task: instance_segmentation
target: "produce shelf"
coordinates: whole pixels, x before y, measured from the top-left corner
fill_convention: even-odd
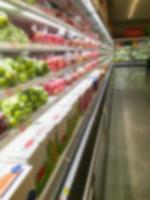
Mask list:
[[[5,133],[1,136],[0,145],[0,149],[1,149],[6,145],[20,133],[21,133],[27,129],[27,128],[31,126],[35,126],[35,122],[38,118],[39,117],[43,114],[55,104],[67,94],[81,82],[92,72],[88,72],[88,73],[84,75],[82,79],[79,80],[72,85],[66,88],[66,90],[59,95],[57,96],[50,96],[48,100],[47,104],[46,104],[37,111],[36,112],[32,114],[32,116],[18,127],[16,128],[5,131]],[[100,62],[100,58],[98,61]],[[95,61],[90,62],[92,63]]]
[[[87,0],[87,4],[82,0],[67,0],[66,6],[63,10],[64,1],[55,2],[55,0],[43,1],[35,1],[35,4],[28,4],[26,0],[0,0],[2,36],[0,39],[1,73],[1,81],[0,94],[1,104],[0,115],[1,119],[0,140],[0,159],[2,168],[1,177],[5,179],[13,177],[15,181],[9,182],[7,185],[2,183],[3,189],[1,197],[5,199],[12,199],[19,198],[21,193],[22,198],[41,200],[68,200],[68,196],[77,177],[78,168],[82,162],[88,142],[94,135],[90,131],[93,121],[100,109],[98,111],[98,105],[101,100],[101,93],[108,77],[109,67],[113,47],[113,43],[108,31],[100,17],[93,8],[93,4]],[[70,7],[69,12],[66,11],[68,5]],[[74,11],[74,6],[79,9]],[[58,5],[62,3],[62,7]]]
[[[56,3],[60,8],[61,6],[62,11],[63,9],[65,13],[71,14],[76,12],[77,13],[78,11],[79,15],[80,16],[81,16],[83,21],[84,21],[88,24],[89,24],[93,32],[95,28],[96,23],[95,25],[93,22],[93,20],[91,20],[91,19],[87,17],[87,15],[84,11],[84,9],[81,9],[80,5],[76,2],[78,1],[70,1],[71,5],[71,7],[70,5],[71,9],[67,9],[67,5],[69,4],[65,3],[68,1],[60,0],[62,1],[57,1]],[[93,30],[92,28],[93,26]]]
[[[98,42],[96,41],[95,40],[91,38],[87,35],[81,32],[75,28],[70,25],[69,25],[61,20],[60,21],[57,17],[51,16],[47,14],[43,11],[39,9],[38,8],[31,5],[29,5],[21,1],[17,0],[2,0],[2,2],[4,2],[12,6],[12,8],[15,7],[18,9],[22,10],[23,11],[27,11],[27,12],[35,14],[38,18],[39,17],[43,18],[43,23],[45,19],[45,23],[49,24],[51,26],[72,32],[74,35],[78,35],[79,37],[93,40],[94,42]]]
[[[78,0],[76,1],[71,1],[74,2],[75,6],[77,6],[86,13],[87,17],[88,17],[93,20],[93,24],[95,24],[95,25],[99,31],[100,32],[106,37],[107,43],[108,41],[111,47],[113,45],[113,41],[110,34],[102,21],[98,15],[94,6],[90,0],[87,1],[83,0]]]
[[[108,82],[112,67],[110,67],[109,71],[108,71],[106,76],[102,83],[100,93],[98,93],[97,100],[95,104],[94,104],[95,106],[92,112],[93,113],[90,113],[89,119],[86,124],[87,124],[86,128],[85,128],[83,137],[76,151],[76,154],[72,162],[71,163],[70,169],[65,180],[60,192],[58,200],[59,199],[63,200],[67,200],[69,199],[69,195],[71,191],[72,186],[75,179],[76,174],[82,159],[82,157],[84,153],[85,148],[90,137],[92,127],[96,118],[98,110],[99,107],[102,102],[104,93],[107,86]]]
[[[77,151],[78,147],[77,147],[80,142],[82,139],[83,135],[81,132],[81,127],[88,123],[89,118],[91,114],[91,111],[95,105],[96,100],[99,95],[99,92],[97,92],[94,96],[91,102],[89,107],[84,114],[80,119],[76,128],[66,148],[63,153],[59,159],[55,169],[52,175],[47,183],[45,188],[44,190],[38,199],[38,200],[55,199],[56,199],[57,193],[59,190],[63,181],[63,180],[66,176],[66,174],[70,165],[71,165],[73,157],[74,157],[74,153]],[[68,191],[67,188],[65,188],[65,191]],[[101,84],[99,88],[100,90],[101,86]]]
[[[16,86],[4,89],[0,89],[0,99],[3,99],[14,95],[19,92],[24,91],[36,85],[41,85],[47,81],[52,79],[54,78],[58,78],[66,74],[71,72],[76,69],[76,68],[81,67],[89,63],[94,62],[90,60],[87,61],[85,61],[79,64],[76,64],[65,68],[57,72],[51,72],[49,73],[45,76],[38,78],[32,79],[34,80],[29,80],[29,81],[23,84],[19,84]]]

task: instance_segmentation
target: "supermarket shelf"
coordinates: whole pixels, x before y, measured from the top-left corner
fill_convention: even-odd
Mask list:
[[[2,149],[4,147],[13,139],[20,133],[21,133],[26,129],[32,124],[33,124],[34,121],[46,111],[50,108],[62,98],[78,84],[79,82],[77,83],[71,87],[68,87],[65,92],[64,92],[58,96],[50,96],[48,100],[48,103],[38,110],[37,112],[33,113],[31,118],[27,120],[23,123],[20,126],[20,127],[9,130],[6,131],[0,138],[0,149]]]
[[[79,51],[85,51],[92,50],[90,51],[95,50],[99,48],[90,48],[72,47],[60,45],[47,45],[43,44],[45,45],[39,44],[11,44],[1,43],[0,48],[0,52],[3,53],[13,53],[30,52],[37,53],[54,52],[62,52]]]
[[[40,116],[55,104],[67,94],[72,91],[73,87],[74,88],[84,80],[91,72],[89,72],[82,77],[84,78],[82,78],[78,81],[76,82],[72,85],[66,88],[66,90],[64,92],[57,96],[50,96],[47,104],[45,105],[40,109],[32,115],[32,119],[28,119],[30,120],[26,122],[22,125],[24,127],[22,128],[27,127],[31,124],[32,121],[32,123]],[[92,60],[91,64],[93,62]],[[99,60],[100,62],[100,59]]]
[[[16,86],[10,88],[2,89],[0,91],[0,99],[4,99],[4,98],[12,96],[19,92],[24,91],[32,87],[33,86],[37,85],[41,85],[48,80],[52,80],[51,79],[60,77],[68,73],[73,71],[74,70],[79,67],[81,67],[87,64],[93,62],[90,60],[83,62],[82,63],[73,65],[65,68],[57,72],[53,72],[49,73],[45,76],[38,78],[32,79],[34,80],[29,80],[29,81],[23,84],[20,84]],[[99,60],[101,60],[100,58]]]
[[[89,107],[85,113],[81,118],[67,146],[60,158],[52,175],[47,183],[45,188],[44,190],[38,199],[38,200],[42,200],[51,199],[51,200],[56,199],[57,193],[60,188],[62,182],[71,163],[71,159],[74,155],[75,151],[77,150],[77,146],[80,141],[82,137],[81,130],[81,125],[82,127],[85,123],[85,120],[87,123],[87,118],[89,118],[89,112],[93,107],[97,98],[98,94],[99,96],[98,92],[96,93]]]
[[[76,1],[71,1],[74,2],[76,5],[77,3],[82,11],[83,8],[83,11],[84,9],[87,15],[88,18],[90,16],[93,20],[93,21],[99,29],[100,32],[104,34],[102,35],[104,35],[111,46],[113,45],[113,41],[112,38],[104,24],[100,18],[100,17],[97,13],[95,9],[95,8],[90,0],[84,1],[86,0],[80,0]]]
[[[98,46],[91,48],[83,48],[78,45],[74,45],[75,47],[64,45],[38,44],[34,43],[22,44],[16,44],[0,43],[0,54],[2,58],[10,55],[14,57],[19,54],[39,57],[45,54],[46,55],[50,54],[55,55],[62,53],[66,56],[71,56],[73,52],[83,53],[89,51],[101,50],[100,58],[93,58],[87,61],[67,67],[57,72],[49,72],[44,76],[35,78],[25,83],[5,89],[0,89],[0,100],[14,95],[19,92],[24,91],[36,85],[43,85],[46,81],[61,77],[74,71],[74,70],[96,62],[97,66],[89,72],[87,72],[79,79],[75,81],[72,85],[65,87],[65,90],[56,96],[49,96],[48,101],[41,107],[34,112],[16,128],[9,128],[4,134],[0,135],[0,150],[2,151],[10,143],[19,136],[30,136],[33,134],[36,139],[37,135],[37,141],[36,145],[40,146],[39,151],[47,147],[44,144],[48,142],[45,137],[43,141],[41,138],[46,134],[51,137],[51,134],[49,120],[55,120],[59,115],[60,111],[58,107],[62,108],[62,112],[66,111],[62,105],[67,100],[72,100],[72,90],[77,88],[76,93],[79,89],[83,81],[83,89],[90,87],[97,76],[102,73],[98,69],[105,64],[110,62],[109,55],[106,55],[107,49],[110,50],[113,45],[111,39],[111,37],[104,26],[103,22],[99,18],[99,21],[95,20],[92,12],[87,9],[83,9],[83,4],[84,0],[78,0],[75,2],[80,8],[80,3],[82,4],[81,11],[85,17],[89,15],[88,21],[94,24],[97,29],[104,34],[105,38],[99,41],[86,33],[79,30],[68,23],[55,16],[51,16],[43,11],[36,5],[29,5],[22,0],[0,0],[0,8],[5,11],[10,19],[10,22],[22,25],[26,33],[26,27],[28,30],[28,25],[30,24],[31,29],[37,26],[37,29],[47,29],[46,31],[50,30],[54,33],[64,35],[64,38],[73,38],[75,39],[80,38],[80,40],[87,41],[89,40],[98,45]],[[60,156],[52,173],[46,185],[41,194],[36,200],[48,200],[46,199],[54,200],[61,199],[57,197],[62,194],[61,200],[68,200],[68,196],[79,166],[86,147],[91,134],[90,130],[97,113],[98,107],[101,101],[101,96],[105,89],[103,86],[108,78],[108,74],[100,84],[97,92],[94,93],[88,108],[80,118],[74,132],[61,155]],[[68,114],[65,119],[68,119],[70,112],[72,115],[78,102],[74,102],[73,107],[68,112]],[[56,128],[60,126],[58,121],[56,119]],[[29,36],[31,31],[27,30]],[[93,31],[97,31],[95,27]],[[69,52],[71,54],[65,54]]]
[[[62,30],[66,30],[72,32],[75,36],[75,34],[83,38],[87,38],[91,39],[90,37],[83,33],[71,26],[55,17],[48,15],[43,11],[39,9],[38,8],[31,5],[29,5],[19,0],[1,0],[7,4],[12,5],[10,6],[16,7],[22,10],[23,11],[28,11],[26,12],[34,14],[39,18],[41,17],[43,20],[44,23],[44,19],[46,24],[52,26],[56,28],[58,28]],[[96,42],[96,41],[92,39],[92,40]]]
[[[112,67],[110,67],[109,72],[108,71],[104,81],[103,82],[100,93],[99,94],[98,98],[93,111],[92,114],[91,116],[90,114],[90,118],[84,131],[84,134],[80,144],[78,148],[74,159],[72,163],[69,171],[60,192],[58,200],[59,199],[64,200],[68,200],[69,198],[69,197],[73,183],[74,183],[77,172],[81,163],[82,158],[87,144],[90,137],[91,132],[92,128],[97,116],[97,112],[99,111],[99,108],[103,101],[103,99],[109,79],[111,72]],[[66,194],[66,190],[68,191]]]
[[[37,120],[39,116],[40,116],[49,109],[55,104],[62,98],[67,94],[81,82],[87,77],[90,72],[83,76],[83,78],[76,82],[72,85],[69,87],[67,87],[65,91],[59,95],[57,96],[50,96],[48,100],[48,103],[46,104],[36,112],[32,114],[31,118],[30,118],[19,126],[18,128],[10,129],[12,130],[7,130],[2,136],[0,142],[0,149],[1,149],[20,133],[22,133],[26,129],[32,124],[34,124],[35,120]],[[98,61],[100,62],[100,58]],[[93,60],[91,63],[94,62]]]
[[[93,25],[93,21],[89,18],[87,18],[87,16],[83,9],[81,9],[78,3],[76,2],[78,1],[73,1],[75,0],[71,1],[71,2],[77,10],[75,11],[79,10],[77,11],[80,11],[81,14],[80,14],[86,22],[88,22],[93,28],[94,26]],[[62,7],[60,8],[64,8],[64,4],[67,2],[63,0],[55,2],[58,3],[56,4]],[[70,13],[68,12],[73,13],[69,10],[67,10],[67,13]]]

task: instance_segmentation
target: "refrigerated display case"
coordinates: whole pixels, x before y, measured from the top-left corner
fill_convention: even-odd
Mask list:
[[[86,127],[88,123],[92,123],[92,115],[95,116],[98,110],[99,94],[103,92],[110,73],[110,65],[112,58],[113,46],[113,42],[107,30],[101,20],[97,15],[91,3],[87,8],[84,2],[76,2],[72,1],[72,10],[64,13],[65,9],[53,8],[51,1],[29,1],[25,2],[20,0],[0,0],[0,30],[1,34],[0,43],[0,151],[1,169],[6,169],[1,171],[0,185],[1,189],[0,196],[1,199],[10,199],[15,200],[20,199],[56,199],[63,189],[63,185],[67,179],[72,173],[71,169],[76,166],[71,182],[73,182],[76,178],[77,164],[82,164],[76,160],[84,155],[86,147],[86,141],[92,133],[90,132],[86,135]],[[77,18],[81,18],[90,28],[83,30],[77,20],[72,23],[71,12]],[[86,19],[88,9],[93,14]],[[68,188],[65,188],[65,194],[69,194]],[[49,9],[45,11],[45,5],[49,5]],[[96,29],[96,34],[94,28],[95,24],[99,26]],[[82,147],[82,153],[79,152]],[[78,5],[82,4],[82,8]]]
[[[116,42],[116,46],[115,50],[114,61],[120,63],[118,62],[135,61],[143,61],[148,59],[150,54],[149,48],[150,46],[150,39],[148,38],[131,38],[127,39],[117,39]]]

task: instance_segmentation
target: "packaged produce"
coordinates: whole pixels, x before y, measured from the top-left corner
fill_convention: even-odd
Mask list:
[[[65,57],[61,56],[51,56],[53,57],[48,57],[50,58],[46,59],[46,61],[50,70],[55,72],[60,70],[68,66],[67,59],[66,61]]]
[[[32,38],[32,40],[33,42],[42,43],[50,44],[63,45],[65,44],[65,40],[62,36],[55,34],[40,32],[35,32]]]
[[[57,95],[63,91],[64,91],[65,87],[66,87],[65,80],[64,78],[59,78],[61,79],[52,80],[45,83],[44,87],[46,91],[47,91],[49,95]]]
[[[69,86],[70,85],[72,84],[73,80],[72,81],[72,76],[69,72],[68,74],[64,75],[65,84]]]

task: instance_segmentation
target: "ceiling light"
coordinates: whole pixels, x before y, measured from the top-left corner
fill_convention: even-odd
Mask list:
[[[128,15],[128,19],[131,19],[132,18],[134,14],[136,9],[139,2],[139,0],[133,0],[133,1],[130,7]]]

